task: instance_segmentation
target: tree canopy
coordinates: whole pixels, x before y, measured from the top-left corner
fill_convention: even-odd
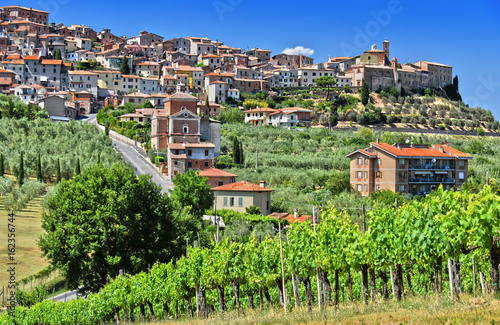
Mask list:
[[[42,226],[47,233],[40,237],[39,245],[44,255],[50,259],[53,265],[65,271],[69,288],[76,288],[83,284],[85,290],[96,291],[106,283],[107,278],[118,276],[120,268],[133,274],[141,271],[158,261],[167,262],[172,256],[170,243],[173,236],[171,205],[167,197],[162,195],[158,186],[151,182],[149,175],[137,177],[129,167],[117,164],[108,169],[101,164],[96,164],[71,180],[61,182],[55,195],[47,200],[47,211],[42,218]]]
[[[327,88],[327,94],[326,98],[328,98],[330,89],[332,87],[337,83],[334,77],[330,76],[323,76],[318,78],[317,78],[315,82],[316,82],[317,86],[323,88]]]
[[[120,73],[123,74],[130,74],[130,68],[128,64],[128,59],[125,54],[122,59],[121,65],[120,68]]]

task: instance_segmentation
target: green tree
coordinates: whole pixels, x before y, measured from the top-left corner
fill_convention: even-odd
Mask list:
[[[199,176],[196,172],[190,170],[183,174],[177,173],[173,180],[175,186],[171,193],[171,199],[183,207],[188,207],[188,212],[194,216],[200,221],[206,209],[210,208],[214,201],[214,195],[210,193],[210,185],[207,183],[207,179]]]
[[[238,164],[240,163],[240,148],[239,141],[237,137],[234,137],[233,140],[233,148],[232,153],[233,159],[233,163]]]
[[[326,184],[325,188],[330,191],[333,195],[337,195],[346,190],[350,191],[352,190],[352,186],[351,186],[349,174],[346,172],[337,172],[330,176],[330,177]]]
[[[237,107],[232,108],[230,107],[222,107],[220,111],[218,118],[219,121],[224,124],[228,123],[232,123],[239,124],[243,123],[245,117],[243,112]]]
[[[36,172],[37,179],[39,182],[43,182],[43,179],[41,167],[41,156],[39,152],[37,159],[37,174]]]
[[[77,175],[81,175],[80,159],[78,157],[77,159],[74,173],[75,177]]]
[[[219,98],[217,95],[215,98],[215,104],[219,104]]]
[[[143,106],[143,108],[154,108],[153,104],[148,100],[146,100]]]
[[[19,187],[20,187],[23,185],[25,176],[24,173],[24,167],[23,152],[20,153],[19,168],[18,175],[18,179],[17,179]]]
[[[246,213],[254,215],[260,215],[262,214],[260,208],[253,205],[246,207],[245,210]]]
[[[54,51],[53,55],[53,59],[56,60],[61,60],[62,58],[61,54],[61,50],[58,48]]]
[[[56,174],[57,172],[56,177],[56,182],[59,183],[61,182],[61,176],[60,161],[61,160],[57,159],[57,165],[56,169],[57,167]]]
[[[5,171],[4,170],[4,157],[3,153],[0,153],[0,177],[4,176]]]
[[[332,76],[324,76],[317,78],[316,81],[315,80],[317,86],[323,88],[327,88],[327,94],[326,98],[328,99],[329,95],[330,88],[331,88],[337,83],[334,77]]]
[[[158,186],[152,183],[149,176],[144,175],[137,177],[131,168],[117,163],[110,168],[99,165],[89,168],[79,177],[60,184],[56,194],[47,200],[47,211],[42,218],[42,226],[47,232],[40,237],[39,245],[43,253],[55,267],[65,271],[68,288],[76,288],[83,284],[84,290],[97,291],[106,283],[107,279],[117,277],[120,269],[133,274],[145,270],[157,261],[166,262],[172,258],[171,241],[173,237],[172,212],[168,196],[163,196]]]
[[[476,132],[477,136],[484,136],[485,134],[485,130],[482,128],[478,127],[477,129],[476,127]]]
[[[242,165],[244,164],[244,158],[243,145],[241,141],[239,144],[239,164]]]
[[[371,141],[373,137],[374,133],[373,132],[370,128],[366,127],[361,127],[358,131],[358,135],[359,135],[366,139]]]
[[[128,57],[127,59],[126,54],[123,55],[125,56],[123,56],[120,68],[120,72],[123,76],[124,73],[125,75],[130,74],[130,68],[128,64]]]
[[[365,80],[363,78],[362,82],[361,91],[360,89],[361,95],[361,101],[363,105],[366,105],[368,103],[370,95],[370,90]]]

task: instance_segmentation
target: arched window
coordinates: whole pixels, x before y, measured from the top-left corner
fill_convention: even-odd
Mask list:
[[[187,124],[184,124],[183,127],[183,133],[189,133],[189,128]]]

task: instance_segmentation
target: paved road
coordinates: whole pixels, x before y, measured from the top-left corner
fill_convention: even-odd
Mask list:
[[[77,298],[77,294],[78,290],[72,290],[74,291],[69,291],[58,295],[54,297],[53,301],[58,301],[65,302],[71,300],[76,300]],[[49,294],[50,298],[47,300],[52,300],[52,296],[50,295]]]
[[[149,158],[145,156],[141,153],[134,147],[116,140],[117,139],[112,138],[113,145],[117,151],[121,153],[125,161],[131,164],[134,168],[136,174],[139,175],[147,174],[151,175],[153,182],[161,186],[162,190],[161,192],[169,194],[169,190],[173,189],[172,182],[165,178],[161,177],[152,165],[148,160]]]

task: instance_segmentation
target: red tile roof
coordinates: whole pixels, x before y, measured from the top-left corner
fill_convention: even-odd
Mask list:
[[[296,218],[295,217],[293,214],[289,214],[286,218],[289,223],[302,222],[306,222],[304,221],[309,220],[312,222],[312,216],[310,215],[303,215]]]
[[[246,113],[255,113],[264,112],[273,113],[278,112],[278,110],[270,108],[256,108],[249,110],[243,112]]]
[[[444,151],[458,158],[472,158],[472,156],[468,154],[462,152],[447,145],[433,145],[433,147],[439,148],[439,147],[443,148]]]
[[[53,65],[60,65],[62,64],[62,60],[54,60],[44,59],[43,61],[42,59],[42,64]]]
[[[215,168],[211,168],[199,172],[199,175],[205,177],[236,177],[239,176],[234,174]]]
[[[34,55],[27,55],[29,56],[25,56],[24,59],[25,60],[39,60],[39,57]]]
[[[254,192],[268,192],[273,191],[275,190],[265,187],[263,188],[256,184],[245,181],[241,181],[239,182],[233,183],[220,186],[213,188],[212,191],[233,191]]]
[[[472,157],[455,149],[449,147],[445,145],[434,145],[431,147],[426,148],[412,147],[401,146],[401,147],[390,145],[386,143],[378,143],[372,142],[371,145],[380,149],[394,156],[403,157],[433,157],[450,158],[450,156],[454,156],[464,158],[472,158]],[[442,146],[445,152],[441,152],[438,147]],[[452,155],[451,151],[455,152]]]

